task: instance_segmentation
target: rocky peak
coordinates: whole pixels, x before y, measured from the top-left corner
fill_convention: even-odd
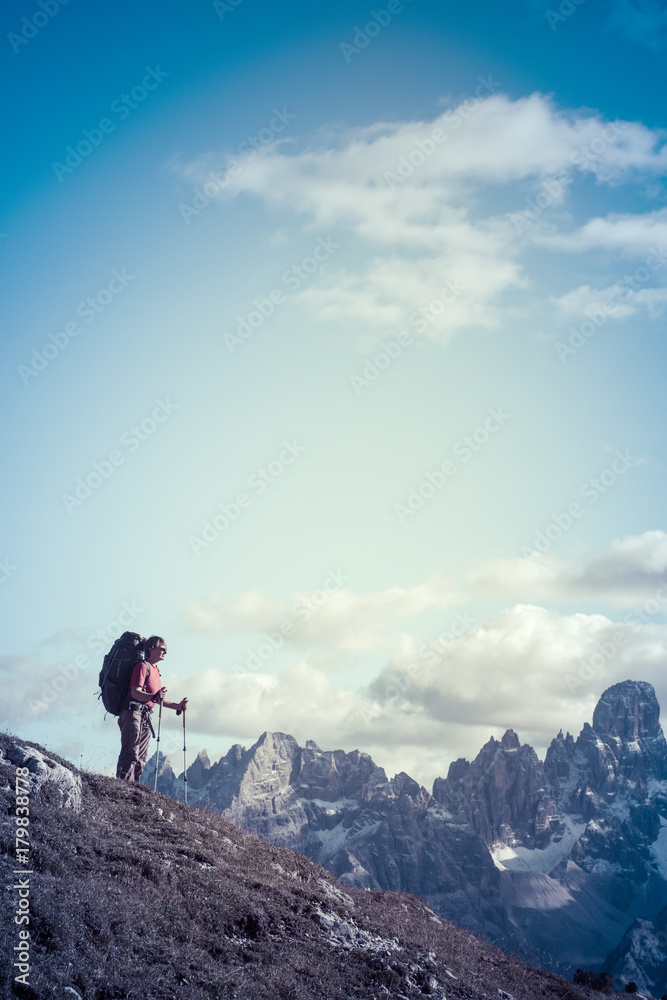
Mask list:
[[[572,780],[576,745],[573,737],[569,732],[564,737],[561,729],[559,733],[552,741],[547,750],[544,767],[546,777],[552,788],[559,803]]]
[[[158,760],[157,753],[153,755],[147,763],[141,777],[141,782],[153,788],[155,784],[155,768],[158,767],[157,791],[167,794],[172,795],[177,779],[170,762],[169,758],[160,751]]]
[[[206,749],[200,751],[195,760],[190,766],[187,771],[188,787],[193,790],[202,788],[206,783],[210,775],[211,764]]]
[[[446,781],[451,782],[457,782],[462,779],[467,770],[471,766],[469,761],[465,758],[459,758],[450,764]],[[435,783],[442,784],[444,779],[440,778],[435,779]]]
[[[287,806],[292,794],[292,778],[300,763],[300,749],[294,737],[281,733],[264,732],[255,744],[243,756],[239,764],[239,783],[238,794],[239,804],[254,801],[261,810],[275,814],[278,810]]]
[[[335,801],[342,798],[367,802],[387,783],[387,777],[383,769],[377,766],[369,755],[356,750],[347,753],[341,750],[325,751],[307,746],[301,752],[299,783],[309,796],[328,801]]]
[[[512,750],[519,749],[520,745],[520,741],[518,736],[512,729],[508,729],[503,736],[500,744],[503,750]]]
[[[653,686],[647,682],[627,680],[612,686],[603,692],[595,709],[593,717],[593,729],[600,736],[618,737],[625,742],[639,739],[654,738],[662,735],[659,719],[660,708]]]
[[[521,745],[518,735],[509,728],[500,741],[491,736],[471,765],[462,758],[451,765],[446,781],[438,780],[434,783],[434,797],[457,817],[467,820],[487,844],[505,843],[511,846],[521,845],[529,847],[542,846],[549,838],[550,818],[556,811],[552,793],[544,774],[544,768],[534,751],[528,744]]]
[[[612,686],[602,693],[594,712],[592,727],[586,722],[576,743],[576,750],[586,761],[586,779],[594,791],[608,798],[626,790],[634,796],[647,789],[649,779],[663,780],[667,775],[667,745],[659,721],[660,708],[652,685],[646,682],[628,680]]]

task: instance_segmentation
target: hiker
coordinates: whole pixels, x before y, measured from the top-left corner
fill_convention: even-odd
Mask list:
[[[166,689],[162,685],[158,664],[166,657],[167,649],[165,640],[159,636],[152,636],[145,642],[145,659],[136,662],[131,673],[126,698],[117,720],[121,731],[121,749],[117,765],[116,777],[131,782],[138,782],[146,764],[152,728],[150,717],[153,707],[161,702],[162,706],[179,712],[186,712],[188,698],[183,698],[179,704],[165,699]]]

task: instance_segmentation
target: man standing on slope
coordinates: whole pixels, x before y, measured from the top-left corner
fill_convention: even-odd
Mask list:
[[[150,718],[153,707],[160,701],[164,707],[183,712],[187,709],[187,698],[183,698],[179,704],[165,699],[166,689],[162,685],[158,665],[164,658],[167,652],[165,640],[159,636],[151,636],[146,642],[145,659],[137,662],[133,668],[128,687],[126,702],[119,715],[118,722],[121,732],[121,749],[117,765],[116,777],[131,782],[138,782],[146,764],[152,728]]]

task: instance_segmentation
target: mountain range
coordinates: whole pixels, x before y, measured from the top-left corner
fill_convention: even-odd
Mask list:
[[[451,764],[446,778],[437,778],[430,792],[403,772],[390,779],[365,752],[323,751],[311,740],[302,748],[291,735],[265,732],[250,749],[236,744],[214,765],[203,750],[187,770],[188,803],[214,810],[239,827],[275,845],[298,851],[332,871],[343,884],[359,888],[399,890],[421,896],[435,912],[531,962],[571,977],[576,967],[609,972],[659,996],[667,990],[667,745],[659,722],[660,708],[652,685],[629,679],[606,689],[578,737],[560,732],[552,741],[543,760],[509,728],[500,741],[491,737],[473,761],[458,759]],[[158,790],[183,800],[183,775],[176,776],[167,758],[159,760]],[[152,786],[157,762],[154,755],[141,780]]]
[[[403,1000],[592,1000],[589,989],[522,963],[442,919],[416,896],[340,886],[332,874],[301,855],[275,846],[241,830],[216,813],[188,807],[146,787],[78,769],[49,750],[6,734],[0,734],[0,873],[5,891],[6,918],[0,922],[0,996],[37,1000]]]

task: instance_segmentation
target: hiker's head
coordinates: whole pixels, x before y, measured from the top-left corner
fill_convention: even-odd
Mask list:
[[[167,652],[167,647],[166,642],[162,637],[154,635],[149,638],[146,642],[146,659],[151,663],[157,663],[163,659]]]

